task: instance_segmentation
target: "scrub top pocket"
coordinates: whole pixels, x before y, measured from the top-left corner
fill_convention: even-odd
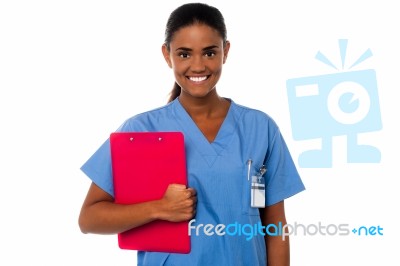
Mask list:
[[[242,213],[244,215],[249,215],[254,216],[258,215],[259,217],[259,208],[257,208],[251,207],[251,180],[252,176],[256,175],[257,171],[256,166],[255,168],[253,163],[250,169],[250,174],[249,176],[249,172],[247,164],[243,171],[242,186],[242,199],[241,197]]]

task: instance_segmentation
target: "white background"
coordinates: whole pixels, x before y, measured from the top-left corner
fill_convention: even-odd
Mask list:
[[[1,248],[0,265],[135,265],[136,257],[135,252],[118,249],[116,236],[85,235],[80,232],[77,222],[80,208],[91,181],[78,169],[106,138],[127,118],[137,113],[163,105],[173,84],[173,75],[161,55],[164,27],[170,12],[184,1],[16,1],[0,1],[0,152],[1,204],[0,237]],[[335,63],[340,62],[337,39],[349,39],[349,60],[354,59],[369,47],[375,55],[354,69],[376,69],[383,124],[382,131],[364,135],[362,140],[379,148],[383,154],[381,164],[347,164],[345,160],[345,138],[334,138],[334,167],[329,169],[298,169],[308,190],[286,201],[288,223],[316,224],[321,221],[324,225],[345,223],[354,226],[382,226],[384,236],[291,236],[292,266],[345,265],[398,265],[398,220],[394,217],[398,210],[398,128],[398,72],[400,60],[398,30],[400,19],[395,1],[208,1],[221,10],[226,20],[231,49],[218,90],[221,95],[232,98],[238,103],[263,110],[272,116],[279,125],[295,160],[307,146],[292,140],[285,83],[290,78],[334,73],[336,72],[313,58],[319,49]]]

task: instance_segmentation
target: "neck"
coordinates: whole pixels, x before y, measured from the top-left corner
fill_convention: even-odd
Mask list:
[[[218,114],[221,109],[225,109],[226,105],[230,103],[226,99],[221,97],[217,93],[215,89],[206,96],[199,98],[189,96],[181,93],[179,100],[181,104],[191,117],[203,117],[207,118],[212,117],[216,114]]]

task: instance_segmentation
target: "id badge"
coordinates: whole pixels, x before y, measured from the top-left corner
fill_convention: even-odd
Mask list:
[[[258,176],[252,176],[251,189],[251,207],[258,208],[264,208],[265,206],[265,184],[261,182],[261,178]]]

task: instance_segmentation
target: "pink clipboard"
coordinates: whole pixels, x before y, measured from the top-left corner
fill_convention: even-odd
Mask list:
[[[119,204],[130,204],[143,202],[160,199],[164,194],[169,184],[174,183],[187,185],[187,181],[186,160],[184,142],[184,135],[180,132],[116,132],[110,134],[110,141],[115,202]],[[118,244],[121,249],[175,253],[190,253],[190,237],[188,234],[188,221],[182,222],[170,222],[161,220],[157,220],[139,227],[118,234]]]

